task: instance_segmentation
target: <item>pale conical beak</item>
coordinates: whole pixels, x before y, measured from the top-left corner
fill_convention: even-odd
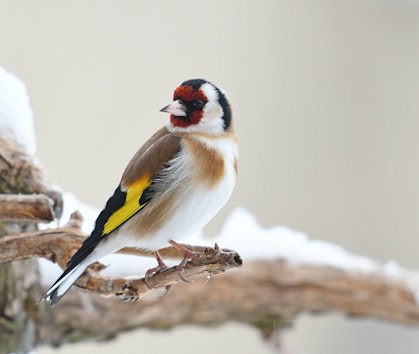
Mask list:
[[[181,117],[182,116],[187,116],[186,111],[186,107],[177,100],[175,101],[161,109],[160,112],[166,112],[174,115],[175,116]]]

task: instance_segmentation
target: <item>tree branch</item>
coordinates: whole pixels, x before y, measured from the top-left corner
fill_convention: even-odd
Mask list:
[[[62,197],[60,192],[50,186],[46,179],[44,174],[39,165],[35,163],[32,157],[28,156],[18,143],[9,137],[4,137],[2,131],[0,131],[0,192],[4,194],[24,194],[29,195],[34,194],[43,194],[50,198],[53,202],[53,208],[55,217],[59,218],[62,213]]]
[[[77,332],[80,340],[90,338],[108,339],[124,330],[143,327],[157,329],[165,329],[184,324],[213,325],[229,321],[241,322],[257,326],[267,337],[276,330],[290,325],[300,312],[316,312],[337,311],[352,316],[361,316],[387,320],[399,323],[415,325],[419,325],[419,309],[412,292],[403,279],[395,279],[380,271],[370,274],[347,272],[333,268],[311,265],[291,265],[282,260],[270,261],[261,260],[246,263],[239,271],[230,271],[205,284],[205,278],[197,279],[191,283],[179,283],[174,291],[164,298],[155,298],[156,293],[148,295],[138,303],[127,304],[112,298],[106,299],[72,289],[51,313],[51,324],[46,323],[43,329],[42,338],[50,340],[54,343],[71,340]]]
[[[26,352],[33,348],[38,337],[35,322],[40,315],[27,306],[31,300],[38,297],[41,291],[39,278],[38,265],[35,259],[0,265],[0,354],[13,352],[20,353]],[[50,185],[39,165],[34,162],[34,158],[26,153],[23,147],[9,134],[7,120],[2,119],[2,125],[0,129],[0,194],[22,194],[26,195],[39,194],[45,195],[52,200],[55,217],[60,218],[62,210],[62,194]],[[24,212],[18,207],[14,207],[19,216],[13,216],[6,221],[4,213],[0,225],[0,238],[5,235],[14,234],[35,230],[37,226],[30,218],[39,216],[36,210],[39,206],[35,205],[31,213]],[[7,211],[9,206],[3,207],[3,212]],[[1,249],[2,253],[7,250]],[[12,112],[1,112],[6,114]]]
[[[35,223],[50,222],[54,220],[54,214],[52,209],[53,201],[45,195],[22,195],[0,195],[0,221],[24,222],[29,223]]]
[[[73,289],[61,302],[59,311],[52,311],[53,324],[61,323],[65,328],[65,334],[59,326],[47,326],[48,337],[62,340],[71,334],[70,328],[89,337],[105,337],[133,327],[144,326],[154,328],[169,327],[185,323],[207,325],[233,320],[254,324],[268,334],[275,328],[272,321],[283,325],[290,324],[295,316],[301,312],[339,311],[352,316],[362,316],[383,319],[401,323],[419,325],[419,308],[415,300],[415,294],[403,277],[390,276],[382,269],[367,273],[356,272],[318,265],[291,265],[282,260],[248,262],[239,272],[230,272],[204,286],[204,280],[188,284],[178,284],[177,289],[164,299],[150,299],[148,295],[144,300],[148,306],[125,305],[116,299],[106,299],[96,296],[89,296]],[[0,263],[40,256],[57,262],[63,267],[86,237],[80,230],[80,215],[76,213],[64,228],[7,236],[0,240],[0,248],[4,250],[0,257]],[[151,292],[142,279],[131,280],[103,276],[99,272],[104,266],[96,262],[77,283],[77,287],[108,297],[114,294],[124,299],[136,300]],[[186,247],[201,251],[205,250],[204,254],[188,263],[182,276],[189,278],[205,272],[216,273],[239,266],[242,262],[237,253],[214,248]],[[176,269],[172,267],[151,277],[149,282],[152,288],[159,288],[178,283],[180,279]],[[181,259],[183,255],[174,247],[161,250],[162,256]],[[152,253],[125,248],[122,253],[152,257]],[[95,310],[90,316],[85,316],[85,297]]]
[[[0,239],[0,249],[4,250],[0,256],[0,264],[40,256],[58,263],[64,269],[71,257],[80,246],[86,237],[79,229],[81,218],[80,213],[74,213],[68,224],[63,228],[7,236]],[[122,278],[112,278],[104,276],[99,273],[105,266],[97,262],[91,266],[88,270],[78,281],[76,285],[91,292],[105,296],[116,295],[125,300],[137,300],[154,288],[166,287],[181,281],[176,267],[168,268],[153,275],[148,282],[150,289],[146,284],[144,279],[130,280]],[[213,248],[183,245],[189,249],[201,252],[200,256],[189,261],[182,273],[182,277],[187,278],[205,272],[216,274],[231,268],[239,267],[242,263],[240,256],[236,253],[226,250],[221,250],[217,245]],[[161,250],[161,256],[171,258],[182,258],[183,254],[173,247],[168,247]],[[147,256],[152,256],[152,252],[124,248],[121,253]]]

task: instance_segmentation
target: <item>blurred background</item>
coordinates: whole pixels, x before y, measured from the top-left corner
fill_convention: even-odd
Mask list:
[[[326,0],[194,1],[76,0],[64,2],[49,0],[30,1],[0,0],[0,65],[26,82],[34,114],[38,146],[37,155],[52,182],[96,207],[102,207],[118,182],[124,167],[138,147],[167,120],[168,116],[157,111],[171,101],[173,89],[185,79],[203,77],[226,90],[233,102],[236,127],[240,142],[239,182],[229,204],[204,231],[209,235],[215,235],[232,209],[239,205],[253,212],[263,226],[283,225],[306,232],[312,237],[340,244],[352,252],[368,256],[382,262],[392,259],[407,267],[419,268],[419,0]],[[297,354],[352,353],[419,353],[419,329],[369,320],[351,319],[329,314],[301,317],[285,337],[289,351]],[[257,332],[248,327],[230,324],[217,329],[182,328],[168,332],[137,331],[124,335],[115,342],[88,347],[106,353],[139,351],[143,345],[152,353],[195,353],[195,347],[184,344],[192,340],[208,344],[208,353],[221,352],[221,347],[211,347],[219,341],[240,353],[270,353]],[[72,353],[87,347],[75,345],[56,350],[40,349],[38,353]]]

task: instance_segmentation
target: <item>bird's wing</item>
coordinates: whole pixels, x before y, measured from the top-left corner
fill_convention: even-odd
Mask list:
[[[86,239],[81,247],[73,256],[68,265],[69,268],[76,266],[91,253],[98,243],[105,238],[113,231],[123,224],[147,205],[153,198],[153,192],[150,187],[155,177],[162,169],[166,167],[168,162],[174,158],[180,149],[180,138],[170,133],[166,128],[162,128],[151,137],[138,151],[131,160],[126,168],[122,177],[121,182],[107,202],[105,207],[101,212],[96,220],[95,227],[90,236]]]
[[[153,192],[150,187],[155,177],[162,169],[166,167],[169,161],[173,159],[180,149],[180,141],[178,137],[168,132],[166,128],[162,128],[134,155],[124,172],[120,184],[102,212],[96,222],[95,231],[100,233],[101,236],[106,236],[129,219],[144,207],[153,197]]]

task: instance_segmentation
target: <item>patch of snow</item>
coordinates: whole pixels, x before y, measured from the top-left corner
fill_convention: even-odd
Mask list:
[[[205,238],[202,234],[198,234],[186,240],[185,243],[213,246],[214,242],[218,243],[220,247],[232,249],[238,252],[245,262],[249,260],[260,259],[283,259],[292,264],[313,264],[329,266],[357,271],[371,272],[377,269],[378,264],[369,258],[352,254],[339,246],[322,240],[312,240],[305,233],[293,230],[289,228],[281,226],[277,226],[269,228],[264,228],[260,226],[255,217],[248,211],[242,208],[236,208],[226,221],[219,235],[216,239],[211,239]]]
[[[14,138],[25,150],[29,155],[34,156],[36,149],[36,142],[32,111],[30,106],[29,99],[25,84],[13,74],[0,67],[0,131],[8,138]]]
[[[39,269],[41,276],[41,285],[46,288],[50,287],[58,278],[62,273],[62,271],[58,264],[52,262],[46,259],[39,257],[38,260]]]

